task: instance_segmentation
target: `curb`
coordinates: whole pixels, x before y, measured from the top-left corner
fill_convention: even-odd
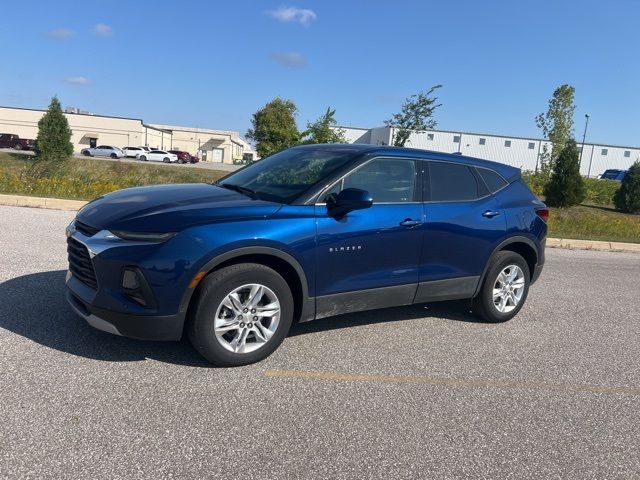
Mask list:
[[[86,201],[71,200],[42,197],[36,197],[17,195],[12,195],[0,194],[0,205],[40,208],[73,211],[77,211],[87,203]]]
[[[77,211],[88,202],[83,201],[51,198],[0,194],[0,205],[41,208],[71,211]],[[616,242],[567,239],[547,238],[546,245],[549,248],[557,248],[587,250],[623,252],[633,252],[640,253],[640,244]]]
[[[597,241],[585,240],[569,239],[547,238],[546,246],[550,248],[576,249],[583,250],[610,251],[619,252],[635,252],[640,253],[640,244],[619,242]]]

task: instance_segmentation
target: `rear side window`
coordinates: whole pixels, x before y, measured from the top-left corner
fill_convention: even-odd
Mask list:
[[[483,168],[476,168],[481,177],[484,181],[488,188],[490,192],[494,193],[502,188],[507,185],[507,182],[499,175],[495,172],[491,170]]]
[[[479,197],[479,188],[477,180],[470,168],[466,165],[431,161],[429,165],[430,189],[430,201],[463,201],[475,199]]]

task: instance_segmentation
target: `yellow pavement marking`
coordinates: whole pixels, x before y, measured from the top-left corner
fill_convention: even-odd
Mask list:
[[[310,371],[278,370],[268,370],[263,373],[267,378],[281,378],[314,380],[356,382],[416,384],[439,386],[466,387],[477,387],[507,389],[546,390],[564,392],[583,393],[628,394],[640,394],[640,387],[626,386],[603,386],[584,384],[560,384],[537,382],[508,381],[485,379],[468,379],[432,377],[365,374],[353,374],[334,372]]]

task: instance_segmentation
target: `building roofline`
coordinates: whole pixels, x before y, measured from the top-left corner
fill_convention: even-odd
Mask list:
[[[83,113],[67,112],[63,110],[64,115],[75,115],[92,117],[109,118],[113,118],[118,119],[139,121],[140,123],[144,123],[142,119],[138,118],[128,117],[122,117],[118,116],[87,113]],[[34,108],[18,107],[4,106],[0,105],[0,108],[3,108],[17,110],[24,110],[31,111],[46,112],[48,109],[38,109]]]
[[[549,139],[509,135],[502,135],[487,133],[456,130],[448,130],[435,129],[431,130],[419,130],[415,132],[435,132],[468,135],[473,135],[485,137],[489,137],[509,139],[516,139],[540,142],[549,142]],[[640,146],[635,146],[614,144],[610,144],[589,142],[585,142],[584,146],[604,147],[639,150]],[[335,128],[340,128],[344,129],[348,128],[371,131],[375,128],[398,128],[396,127],[389,127],[385,126],[369,128],[349,126],[340,125],[336,125]],[[575,141],[580,147],[582,142]]]

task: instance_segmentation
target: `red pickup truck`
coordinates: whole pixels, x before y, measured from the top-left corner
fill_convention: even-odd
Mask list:
[[[10,148],[18,150],[35,150],[35,140],[31,139],[23,139],[14,134],[0,133],[0,148]]]

